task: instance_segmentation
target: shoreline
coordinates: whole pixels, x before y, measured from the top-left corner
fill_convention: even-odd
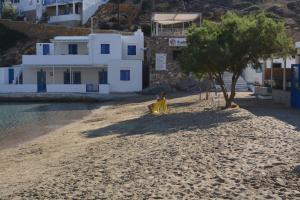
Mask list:
[[[299,184],[300,177],[292,172],[293,165],[299,162],[300,129],[299,112],[266,102],[257,103],[249,99],[239,99],[242,108],[223,110],[210,110],[210,101],[199,101],[199,95],[182,96],[167,99],[170,111],[168,115],[158,116],[148,115],[146,106],[154,101],[148,97],[133,99],[129,101],[109,103],[98,109],[94,110],[81,120],[56,130],[50,134],[38,138],[17,148],[0,151],[0,198],[9,199],[15,198],[34,199],[77,199],[92,198],[115,199],[170,199],[174,198],[203,199],[251,199],[255,198],[264,199],[276,199],[280,198],[295,199],[300,197]]]
[[[19,102],[16,105],[13,101],[9,103],[0,103],[0,107],[2,106],[7,107],[11,107],[15,105],[18,107],[26,107],[26,109],[21,111],[20,115],[27,114],[33,112],[33,120],[41,118],[42,121],[35,121],[33,122],[29,121],[24,124],[24,122],[15,124],[11,127],[7,127],[4,131],[0,136],[0,150],[11,149],[18,148],[19,146],[35,140],[36,139],[52,133],[64,127],[74,123],[78,123],[84,118],[92,113],[97,108],[102,105],[95,104],[77,103],[67,104],[64,102],[40,102],[36,103],[32,102]],[[81,108],[77,111],[75,107],[79,107]],[[73,106],[75,110],[71,111]],[[54,118],[57,114],[58,118]]]

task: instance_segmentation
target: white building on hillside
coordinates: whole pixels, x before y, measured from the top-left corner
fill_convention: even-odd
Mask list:
[[[97,10],[100,6],[105,4],[110,0],[10,0],[11,3],[16,6],[18,13],[25,16],[26,20],[33,22],[44,21],[50,24],[55,24],[75,26],[85,24],[89,19]]]
[[[0,93],[13,92],[71,92],[78,93],[95,92],[105,94],[112,92],[137,92],[142,90],[142,68],[144,56],[144,36],[142,31],[138,30],[132,34],[107,33],[95,34],[91,34],[87,36],[60,36],[56,37],[49,43],[38,43],[36,46],[36,55],[24,55],[22,59],[23,61],[22,65],[14,68],[3,68],[0,72]]]

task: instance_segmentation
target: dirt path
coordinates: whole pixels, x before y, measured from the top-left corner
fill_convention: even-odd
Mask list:
[[[270,108],[266,105],[256,104],[251,100],[241,99],[241,103],[247,110],[241,108],[222,111],[211,110],[207,101],[198,102],[198,96],[184,96],[170,100],[170,114],[163,116],[150,116],[145,109],[149,102],[145,99],[136,99],[131,102],[116,103],[94,111],[91,115],[79,122],[68,126],[16,149],[0,151],[0,199],[11,199],[15,198],[28,199],[218,199],[279,199],[283,198],[294,199],[300,199],[300,176],[292,172],[294,165],[300,162],[300,137],[299,133],[300,123],[300,113],[274,106]],[[292,114],[297,120],[285,119],[287,113]]]

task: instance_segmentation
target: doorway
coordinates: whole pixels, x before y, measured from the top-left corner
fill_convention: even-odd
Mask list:
[[[42,70],[41,70],[37,72],[37,86],[38,92],[46,92],[46,72]]]

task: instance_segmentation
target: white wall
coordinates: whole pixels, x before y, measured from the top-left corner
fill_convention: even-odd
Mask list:
[[[91,59],[93,64],[106,64],[113,60],[121,60],[122,58],[122,39],[120,34],[92,34],[88,36],[90,37],[89,46]],[[110,44],[110,54],[101,54],[101,44]]]
[[[291,68],[291,66],[293,63],[294,65],[296,61],[295,58],[288,58],[287,61],[287,68]],[[281,67],[284,68],[284,59],[280,58],[278,59],[273,59],[273,63],[279,63],[283,66]],[[272,62],[271,58],[270,60],[269,58],[266,63],[267,64],[267,68],[271,68]]]
[[[124,60],[120,61],[116,61],[111,63],[108,68],[108,82],[110,86],[110,91],[113,92],[137,92],[142,90],[142,61],[138,60]],[[123,69],[130,70],[130,81],[121,81],[120,78],[120,70]]]
[[[141,30],[136,31],[133,36],[122,36],[122,56],[123,60],[128,60],[126,59],[133,60],[143,60],[144,58],[144,35],[142,31],[141,33]],[[128,45],[136,45],[136,47],[137,55],[128,55]]]
[[[0,84],[8,84],[8,68],[6,67],[4,68],[0,68]]]
[[[54,84],[48,84],[47,87],[47,92],[53,93],[57,92],[62,93],[66,92],[69,93],[85,93],[86,91],[86,85],[84,84],[69,85],[67,84],[58,84],[52,85]]]
[[[50,55],[53,55],[54,53],[54,44],[52,43],[36,43],[36,55],[43,55],[43,46],[44,44],[48,44],[50,47]]]
[[[98,10],[99,6],[100,6],[108,2],[108,0],[83,0],[83,11],[82,20],[82,24],[85,24],[92,15],[94,15],[94,13]]]
[[[0,93],[24,93],[28,92],[29,93],[33,93],[37,92],[37,86],[36,84],[32,85],[28,84],[24,85],[20,84],[22,85],[3,84],[5,85],[0,85]]]
[[[256,83],[262,84],[262,71],[261,73],[257,73],[256,70],[249,66],[250,67],[248,67],[244,70],[243,75],[244,78],[247,83],[253,83],[258,82]]]

